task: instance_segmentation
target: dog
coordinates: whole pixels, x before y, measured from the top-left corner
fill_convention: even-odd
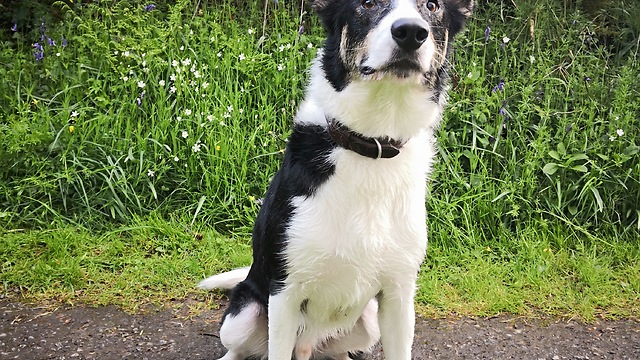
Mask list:
[[[220,328],[221,342],[229,350],[220,360],[265,359],[276,360],[351,359],[369,351],[380,340],[387,360],[410,360],[414,334],[414,297],[418,272],[425,256],[427,241],[425,198],[427,177],[435,154],[434,135],[445,105],[453,37],[460,32],[475,6],[474,0],[314,0],[311,4],[326,29],[327,40],[313,62],[305,97],[296,114],[282,164],[268,188],[253,229],[253,262],[251,266],[207,278],[198,285],[203,289],[220,288],[233,289]]]

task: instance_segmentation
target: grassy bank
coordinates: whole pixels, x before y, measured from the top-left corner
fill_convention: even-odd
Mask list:
[[[119,305],[132,309],[196,294],[194,284],[207,274],[245,264],[250,260],[249,234],[262,194],[279,164],[293,115],[303,95],[307,67],[322,42],[322,31],[313,16],[286,2],[268,2],[266,7],[225,1],[213,4],[185,1],[152,7],[121,1],[107,4],[57,4],[55,13],[45,9],[26,20],[21,18],[0,34],[0,237],[1,278],[7,294],[21,294],[30,298]],[[418,303],[424,313],[486,315],[507,312],[519,314],[550,314],[585,318],[638,316],[640,299],[640,133],[636,120],[640,117],[640,66],[636,41],[640,31],[623,16],[638,9],[626,8],[615,28],[599,22],[576,7],[564,7],[550,1],[483,4],[456,45],[449,107],[438,133],[439,159],[431,178],[428,201],[430,248],[419,283]]]

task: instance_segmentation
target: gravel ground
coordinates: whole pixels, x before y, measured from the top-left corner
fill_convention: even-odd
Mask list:
[[[189,313],[187,305],[181,310],[173,309],[142,315],[130,315],[110,306],[96,308],[79,306],[54,308],[29,306],[6,300],[0,300],[0,359],[216,359],[225,354],[218,337],[218,323],[224,309],[202,311],[195,315]],[[556,319],[540,319],[536,320],[508,317],[496,317],[485,319],[417,319],[413,359],[603,359],[640,359],[640,323],[633,321],[602,321],[590,324]],[[377,349],[367,359],[383,359],[381,351]]]

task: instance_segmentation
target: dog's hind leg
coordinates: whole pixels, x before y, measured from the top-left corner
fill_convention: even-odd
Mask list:
[[[266,314],[258,303],[252,302],[245,305],[236,313],[230,313],[226,314],[220,329],[220,338],[223,345],[228,349],[228,353],[219,360],[243,360],[248,357],[264,358],[267,354],[268,335]]]

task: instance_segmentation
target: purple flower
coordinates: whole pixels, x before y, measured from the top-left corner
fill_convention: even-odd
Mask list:
[[[499,114],[503,116],[507,115],[506,109],[503,107],[501,107],[499,111]]]
[[[45,40],[45,36],[46,26],[43,17],[43,19],[39,28],[41,35],[41,41],[43,41]]]
[[[64,49],[67,45],[67,41],[66,38],[63,37],[62,40],[62,46]]]
[[[298,30],[298,35],[302,35],[303,34],[305,29],[303,24],[301,24]]]
[[[36,43],[33,44],[34,52],[34,56],[36,61],[39,61],[43,59],[44,55],[44,49],[42,45],[36,42]]]
[[[17,31],[17,23],[14,23],[11,28],[12,31],[15,32]]]
[[[591,82],[592,80],[590,77],[586,76],[584,76],[584,81],[587,82]]]
[[[55,46],[55,41],[49,37],[45,38],[47,39],[47,42],[49,46]]]
[[[142,98],[143,100],[146,94],[146,92],[144,91],[142,91],[139,96],[140,97],[136,98],[136,102],[137,106],[141,106],[142,102]]]
[[[505,83],[504,80],[500,80],[500,82],[495,86],[494,87],[492,91],[494,93],[498,91],[503,91]]]
[[[155,9],[156,7],[157,6],[153,4],[149,4],[149,5],[144,6],[144,10],[148,12],[149,12]]]
[[[487,27],[484,32],[485,37],[485,41],[488,42],[490,37],[491,30],[490,26],[487,26]]]

